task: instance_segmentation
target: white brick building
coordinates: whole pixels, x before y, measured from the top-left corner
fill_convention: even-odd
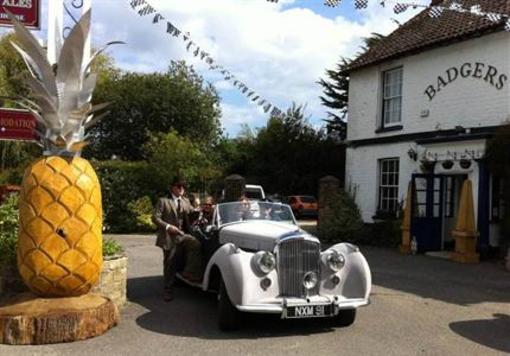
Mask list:
[[[502,210],[499,197],[500,181],[489,173],[484,157],[487,140],[501,124],[510,119],[510,33],[504,31],[503,23],[496,24],[477,16],[447,11],[439,18],[432,18],[425,11],[409,21],[353,62],[350,68],[348,139],[346,171],[346,184],[356,188],[356,199],[366,223],[392,214],[405,199],[410,181],[414,182],[415,189],[411,233],[417,237],[421,250],[436,250],[448,248],[452,240],[450,233],[455,224],[461,185],[465,178],[472,180],[475,212],[479,234],[479,250],[498,245],[497,223]],[[510,13],[510,1],[479,1],[485,10]],[[468,4],[474,0],[464,0]]]

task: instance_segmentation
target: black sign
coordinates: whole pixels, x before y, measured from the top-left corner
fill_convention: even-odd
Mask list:
[[[334,309],[333,305],[330,304],[326,305],[310,305],[294,306],[290,306],[285,310],[283,318],[305,318],[324,317],[328,317],[334,315]]]
[[[508,75],[500,72],[496,67],[478,62],[473,63],[465,63],[458,67],[452,67],[447,69],[445,73],[437,77],[437,82],[428,86],[424,93],[426,94],[431,102],[437,94],[448,85],[461,78],[473,78],[485,81],[496,89],[501,90],[505,87],[509,79]]]

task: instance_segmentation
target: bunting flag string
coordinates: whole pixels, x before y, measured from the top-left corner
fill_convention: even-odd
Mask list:
[[[510,16],[507,14],[483,11],[481,5],[465,6],[463,4],[456,1],[446,1],[444,5],[435,5],[431,6],[420,3],[410,2],[401,2],[394,0],[372,0],[377,2],[384,7],[388,4],[392,4],[394,14],[400,14],[405,12],[409,9],[414,9],[421,8],[428,9],[430,18],[438,18],[446,11],[455,11],[461,13],[468,13],[482,17],[496,24],[505,21],[505,31],[510,32]],[[353,0],[355,9],[360,10],[368,8],[369,0]],[[338,6],[342,0],[324,0],[324,6],[334,7]],[[279,0],[265,0],[269,2],[278,3]]]
[[[264,98],[263,100],[261,96],[251,89],[228,70],[222,66],[217,64],[215,60],[211,57],[209,53],[205,51],[192,40],[190,33],[182,31],[169,21],[166,21],[166,33],[176,38],[182,39],[186,45],[185,49],[189,52],[192,50],[193,56],[199,58],[208,65],[210,70],[217,71],[223,76],[224,80],[229,82],[251,101],[261,107],[265,113],[271,113],[270,116],[281,116],[284,112]],[[140,17],[155,14],[152,20],[153,25],[165,20],[164,16],[160,13],[145,0],[130,0],[130,6]],[[337,6],[341,0],[327,0],[327,2],[331,4],[327,6]],[[277,2],[278,0],[272,1]]]

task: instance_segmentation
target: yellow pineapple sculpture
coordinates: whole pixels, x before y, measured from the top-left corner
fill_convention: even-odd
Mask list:
[[[102,266],[102,208],[100,184],[94,170],[88,161],[80,157],[80,151],[85,145],[85,130],[98,120],[93,113],[104,108],[104,104],[93,107],[90,103],[96,82],[96,74],[90,72],[90,64],[101,50],[93,56],[89,63],[83,63],[85,43],[89,32],[91,15],[89,10],[80,20],[59,49],[60,53],[58,63],[52,65],[48,62],[45,51],[27,29],[11,16],[15,29],[17,41],[13,45],[23,58],[31,75],[25,78],[35,100],[22,99],[17,102],[33,113],[38,122],[37,129],[45,155],[31,164],[24,173],[20,202],[20,228],[17,255],[18,269],[24,281],[31,290],[40,296],[53,297],[77,296],[88,293],[98,280]]]

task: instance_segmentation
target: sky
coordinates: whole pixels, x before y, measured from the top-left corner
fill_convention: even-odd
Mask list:
[[[207,52],[220,64],[264,98],[284,110],[294,103],[306,105],[306,112],[312,125],[319,127],[327,116],[327,108],[321,105],[319,97],[322,93],[322,87],[316,83],[324,74],[326,69],[334,68],[341,57],[351,57],[357,53],[363,37],[367,37],[374,32],[388,34],[399,26],[394,20],[403,23],[419,11],[411,9],[400,15],[394,15],[391,4],[383,9],[377,0],[370,0],[368,9],[361,11],[354,8],[354,0],[344,0],[338,8],[325,7],[322,0],[280,0],[277,4],[263,0],[146,0],[180,30],[190,33],[194,42]],[[165,23],[152,24],[152,16],[141,17],[129,7],[130,0],[92,0],[93,16],[92,43],[95,48],[114,40],[124,41],[127,45],[115,46],[108,51],[121,69],[139,72],[165,71],[171,60],[183,60],[194,66],[196,70],[217,88],[221,97],[222,125],[226,134],[234,138],[245,123],[252,128],[263,127],[269,118],[267,114],[218,73],[209,70],[207,65],[187,50],[183,41],[167,34]],[[46,4],[43,0],[43,27],[37,34],[45,38]],[[417,0],[416,3],[427,4],[428,0]]]

